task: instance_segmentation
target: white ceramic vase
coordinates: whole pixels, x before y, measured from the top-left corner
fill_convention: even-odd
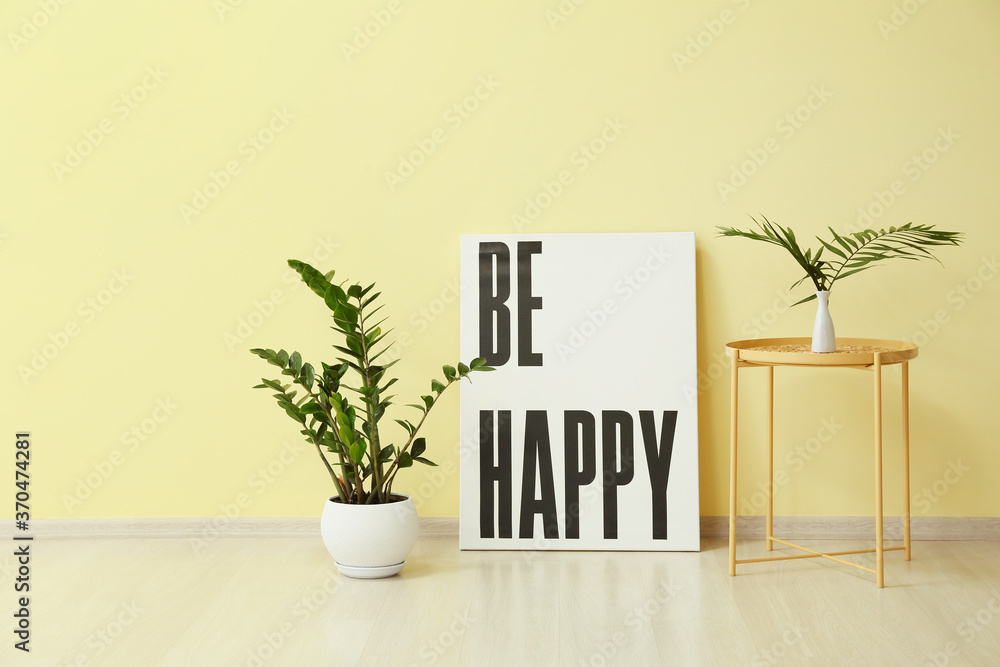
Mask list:
[[[326,501],[321,518],[321,534],[326,547],[335,560],[338,570],[344,575],[355,578],[379,578],[395,575],[402,569],[406,558],[416,542],[419,528],[417,512],[413,500],[406,496],[399,496],[402,500],[386,504],[372,505],[355,505],[343,503],[335,496]]]
[[[812,339],[811,351],[815,353],[825,353],[834,352],[836,348],[836,339],[833,321],[829,309],[829,291],[817,291],[817,308]]]

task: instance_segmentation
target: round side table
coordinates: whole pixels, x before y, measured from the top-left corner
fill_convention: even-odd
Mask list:
[[[825,558],[875,574],[878,588],[884,587],[884,552],[902,550],[906,561],[910,560],[909,435],[908,361],[917,356],[918,346],[902,341],[857,338],[837,338],[835,351],[831,353],[812,353],[810,338],[771,338],[730,342],[726,347],[727,355],[732,357],[731,388],[731,416],[729,574],[735,576],[738,564],[809,558]],[[875,512],[876,533],[874,549],[823,553],[773,537],[773,458],[774,370],[776,366],[832,368],[852,368],[873,371],[874,395]],[[739,402],[738,373],[743,368],[765,367],[767,375],[767,421],[766,550],[772,551],[774,542],[806,552],[802,555],[782,556],[736,560],[738,425]],[[904,546],[885,548],[883,544],[882,395],[882,367],[893,364],[901,364],[902,382],[902,438],[905,500],[903,521],[904,533]],[[839,557],[858,553],[876,553],[876,568],[872,569]]]

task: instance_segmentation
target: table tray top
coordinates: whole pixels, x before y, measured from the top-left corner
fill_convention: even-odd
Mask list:
[[[874,364],[876,354],[880,355],[882,365],[898,363],[915,358],[919,348],[914,344],[902,341],[864,338],[836,338],[836,352],[826,353],[811,353],[811,337],[795,338],[770,338],[734,341],[726,344],[727,356],[737,356],[741,362],[766,365],[834,366],[864,366]]]

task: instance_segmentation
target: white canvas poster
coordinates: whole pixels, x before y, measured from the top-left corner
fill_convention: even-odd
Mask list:
[[[461,358],[485,357],[496,372],[476,375],[461,388],[461,468],[460,547],[466,549],[641,550],[687,551],[699,549],[695,260],[694,233],[639,233],[631,234],[467,235],[461,239]]]

